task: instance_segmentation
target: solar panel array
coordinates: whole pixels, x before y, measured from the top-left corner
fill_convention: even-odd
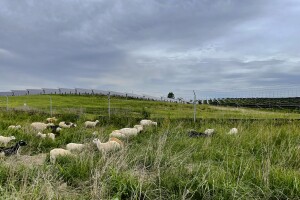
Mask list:
[[[148,95],[142,94],[144,95],[140,95],[131,93],[125,93],[113,91],[109,91],[103,90],[94,89],[74,88],[76,89],[68,88],[57,88],[59,89],[53,88],[42,88],[40,89],[35,89],[17,90],[13,90],[5,92],[0,92],[0,96],[14,96],[35,95],[44,95],[42,94],[53,95],[57,94],[64,95],[70,94],[79,95],[106,95],[130,98],[141,99],[159,101],[174,102],[178,102],[178,100],[162,97],[156,97]]]

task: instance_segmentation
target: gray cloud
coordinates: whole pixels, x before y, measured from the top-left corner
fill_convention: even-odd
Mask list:
[[[258,1],[220,0],[210,1],[206,0],[168,1],[151,0],[147,1],[138,0],[128,1],[118,0],[114,1],[94,0],[59,0],[55,1],[45,0],[38,1],[28,0],[23,1],[11,0],[2,0],[0,6],[0,90],[20,89],[40,87],[75,87],[118,90],[157,95],[164,95],[169,91],[173,91],[179,95],[185,95],[193,90],[226,90],[251,87],[266,87],[277,85],[299,84],[299,40],[298,34],[299,30],[300,4],[295,0],[282,1],[276,0]]]

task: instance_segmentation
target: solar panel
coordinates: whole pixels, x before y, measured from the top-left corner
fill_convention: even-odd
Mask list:
[[[93,94],[93,90],[91,89],[76,88],[75,87],[76,93],[80,95],[81,94]]]
[[[60,94],[76,94],[76,90],[75,89],[63,88],[59,88]]]
[[[41,89],[27,89],[27,93],[30,95],[37,95],[44,94],[44,91]]]
[[[103,95],[108,95],[109,91],[100,90],[94,89],[92,90],[94,94]]]
[[[11,92],[0,92],[0,96],[13,96],[13,93]]]
[[[13,96],[18,96],[27,95],[28,94],[27,90],[11,90],[13,94]]]
[[[60,94],[60,93],[59,89],[46,88],[42,88],[42,89],[44,92],[44,94]]]

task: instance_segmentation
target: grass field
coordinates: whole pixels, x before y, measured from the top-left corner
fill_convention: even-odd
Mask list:
[[[20,157],[13,156],[0,161],[0,199],[300,199],[300,139],[299,135],[300,125],[300,114],[283,112],[223,107],[216,107],[205,105],[197,105],[197,122],[193,124],[193,105],[113,98],[111,100],[112,118],[108,118],[108,102],[106,96],[68,96],[52,95],[53,114],[61,121],[66,120],[76,122],[79,126],[73,129],[62,130],[61,134],[54,142],[49,139],[42,140],[36,137],[34,132],[29,127],[30,123],[36,121],[45,121],[50,112],[49,96],[35,96],[9,97],[9,112],[5,112],[6,98],[0,97],[0,107],[4,107],[0,113],[0,135],[13,135],[18,139],[24,139],[29,145],[23,148]],[[123,150],[103,156],[92,143],[93,137],[92,132],[99,131],[97,137],[104,141],[108,140],[108,136],[111,131],[125,127],[131,127],[146,117],[158,122],[158,127],[149,127],[136,137],[125,142],[125,146]],[[48,154],[51,149],[57,147],[63,147],[70,142],[90,143],[88,149],[75,157],[60,158],[56,164],[50,164]],[[216,129],[216,134],[208,138],[189,138],[187,132],[191,130],[203,131],[208,128]],[[100,123],[95,129],[87,129],[83,127],[84,121],[99,119]],[[23,129],[14,131],[6,129],[10,124],[21,124]],[[225,134],[233,127],[237,127],[239,131],[238,135],[231,135]]]

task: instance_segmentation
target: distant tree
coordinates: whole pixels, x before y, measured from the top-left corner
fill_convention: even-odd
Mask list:
[[[175,96],[173,92],[169,92],[167,97],[170,98],[174,99],[175,97]]]

